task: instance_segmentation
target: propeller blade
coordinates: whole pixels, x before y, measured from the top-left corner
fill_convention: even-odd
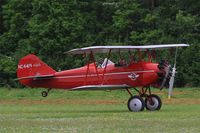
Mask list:
[[[172,76],[170,78],[169,85],[168,98],[169,99],[171,99],[173,89],[174,83],[174,81],[176,70],[175,64],[174,67],[172,69]]]
[[[170,67],[170,65],[166,67],[165,70],[165,76],[160,87],[160,90],[162,90],[165,85],[166,82],[169,75],[171,65]]]

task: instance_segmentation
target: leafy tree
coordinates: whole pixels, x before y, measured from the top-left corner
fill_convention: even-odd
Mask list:
[[[34,53],[56,70],[65,69],[69,69],[73,67],[77,67],[83,64],[84,60],[79,56],[71,58],[67,55],[63,55],[64,52],[74,48],[96,45],[143,45],[150,44],[173,43],[188,43],[193,45],[185,50],[180,50],[178,60],[177,85],[182,86],[186,85],[195,86],[199,86],[199,77],[197,76],[199,73],[199,53],[200,31],[199,2],[194,0],[169,0],[130,0],[117,1],[113,0],[92,0],[94,1],[86,0],[85,1],[79,0],[44,0],[40,1],[36,0],[0,0],[0,7],[0,76],[7,74],[6,80],[14,79],[12,78],[15,77],[15,72],[18,60],[22,57],[30,53]],[[158,53],[160,59],[170,55],[171,54],[163,51]]]

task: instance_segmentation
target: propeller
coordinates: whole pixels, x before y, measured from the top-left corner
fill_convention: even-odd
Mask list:
[[[169,84],[168,97],[168,99],[171,99],[173,87],[174,85],[174,80],[176,71],[176,67],[174,63],[174,67],[172,69],[172,73],[170,77]]]
[[[177,47],[176,49],[175,56],[174,65],[172,69],[171,66],[172,65],[167,64],[169,63],[165,61],[161,61],[158,66],[159,69],[163,72],[165,73],[162,75],[161,76],[162,81],[160,87],[161,91],[164,87],[165,86],[167,85],[165,84],[169,84],[168,93],[168,99],[170,99],[171,98],[173,89],[175,76],[176,72],[176,65],[177,51]]]
[[[168,99],[171,99],[173,87],[174,85],[174,80],[176,72],[176,66],[177,52],[177,47],[176,49],[174,62],[174,66],[173,66],[170,78],[169,83],[168,95]]]
[[[165,66],[163,70],[165,73],[164,77],[161,84],[160,89],[162,90],[164,86],[165,86],[170,73],[170,69],[171,67],[172,66],[169,65]]]

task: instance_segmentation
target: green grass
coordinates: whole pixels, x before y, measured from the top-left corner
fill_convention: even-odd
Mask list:
[[[45,133],[49,132],[54,133],[80,133],[94,132],[99,133],[128,133],[133,132],[150,133],[161,132],[174,133],[178,132],[191,133],[200,132],[200,105],[196,101],[200,101],[200,92],[198,88],[176,89],[172,100],[172,104],[166,99],[166,90],[162,93],[159,91],[154,91],[161,96],[164,103],[160,111],[151,112],[146,110],[142,112],[129,112],[126,105],[129,95],[124,91],[71,91],[53,90],[47,98],[42,98],[40,95],[41,89],[11,89],[11,90],[0,88],[0,133],[36,133],[41,132]],[[182,102],[182,100],[188,100],[192,97],[194,101]],[[173,101],[179,101],[180,105]]]

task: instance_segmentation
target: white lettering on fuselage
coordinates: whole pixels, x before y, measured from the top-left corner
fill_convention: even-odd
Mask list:
[[[40,67],[42,65],[39,63],[37,64],[33,64],[33,67]]]
[[[18,65],[18,69],[27,69],[35,67],[40,67],[42,65],[39,63],[35,64],[20,64]]]

